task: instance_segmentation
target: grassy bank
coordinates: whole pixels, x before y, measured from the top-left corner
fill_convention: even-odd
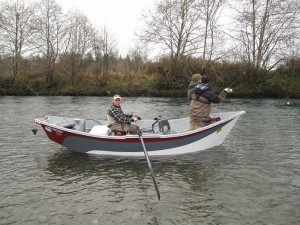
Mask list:
[[[21,76],[16,80],[12,86],[8,87],[4,85],[8,78],[1,78],[0,95],[3,96],[7,95],[16,96],[31,96],[35,95],[44,96],[108,96],[117,93],[126,96],[142,96],[165,97],[186,97],[186,87],[189,81],[180,88],[163,88],[155,77],[150,77],[140,76],[132,78],[127,78],[120,75],[111,75],[104,84],[95,78],[87,79],[77,79],[72,86],[66,77],[62,76],[57,76],[51,86],[47,86],[43,76],[33,76],[25,78]],[[300,98],[300,77],[277,78],[275,77],[268,80],[259,86],[254,88],[245,83],[231,87],[234,91],[231,95],[232,97],[243,98]],[[224,88],[212,83],[213,90],[217,93]]]

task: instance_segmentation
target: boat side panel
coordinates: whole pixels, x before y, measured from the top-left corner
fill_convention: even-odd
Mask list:
[[[63,141],[62,145],[70,149],[80,152],[85,153],[90,151],[95,150],[110,152],[144,152],[140,142],[139,138],[129,139],[122,139],[114,140],[112,139],[108,140],[93,138],[88,137],[80,135],[71,135],[66,137]],[[206,137],[219,130],[228,123],[231,121],[227,121],[226,123],[223,123],[216,126],[200,132],[184,136],[165,138],[143,138],[148,152],[154,151],[158,151],[167,149],[171,149],[180,147],[196,142]]]

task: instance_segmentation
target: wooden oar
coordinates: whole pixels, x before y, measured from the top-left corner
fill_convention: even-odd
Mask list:
[[[151,164],[146,148],[144,142],[142,135],[142,133],[139,127],[138,128],[138,134],[143,147],[144,152],[146,160],[147,160],[149,170],[151,174],[155,188],[157,195],[157,196],[160,201],[160,194],[155,178],[153,170]]]

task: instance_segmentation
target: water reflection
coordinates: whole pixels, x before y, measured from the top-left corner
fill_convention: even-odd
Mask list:
[[[74,178],[82,180],[92,177],[102,180],[112,180],[116,183],[120,183],[124,182],[127,186],[129,180],[136,180],[142,183],[144,179],[148,180],[150,176],[146,160],[143,158],[136,158],[108,157],[84,154],[74,152],[66,150],[62,150],[53,154],[53,155],[48,158],[47,163],[46,170],[51,172],[52,176],[60,178]],[[175,156],[169,157],[151,158],[152,166],[158,183],[166,185],[180,182],[184,182],[189,185],[190,189],[194,191],[200,190],[208,179],[212,180],[214,176],[218,176],[219,169],[233,159],[227,158],[226,153],[222,147],[217,147],[206,151],[185,155]],[[149,180],[151,185],[152,180]]]

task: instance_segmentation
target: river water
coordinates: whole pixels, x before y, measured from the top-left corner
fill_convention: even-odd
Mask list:
[[[158,201],[145,158],[110,158],[74,153],[48,140],[42,129],[34,136],[31,131],[33,127],[33,116],[43,114],[99,119],[104,118],[111,100],[107,97],[0,97],[0,119],[0,224],[38,225],[43,224],[67,225],[98,224],[126,224],[130,225],[153,224],[187,224],[300,224],[300,100],[291,100],[289,106],[286,99],[229,99],[220,104],[213,105],[213,112],[226,111],[245,110],[246,114],[242,115],[222,146],[192,154],[169,158],[165,157],[151,159],[152,165],[161,194],[161,201]],[[185,99],[166,98],[128,97],[121,104],[125,112],[137,111],[142,118],[153,118],[160,115],[164,118],[177,118],[188,115],[188,107]]]

